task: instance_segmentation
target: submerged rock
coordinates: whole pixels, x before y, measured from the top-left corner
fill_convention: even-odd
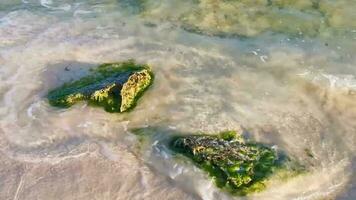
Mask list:
[[[296,173],[297,169],[288,169],[284,163],[289,158],[278,156],[276,151],[261,144],[247,142],[233,131],[220,133],[218,136],[205,135],[176,136],[170,143],[170,147],[173,151],[183,155],[189,158],[200,168],[205,171],[211,176],[218,187],[225,189],[233,194],[244,195],[264,189],[267,178],[279,172],[284,178]]]
[[[153,79],[153,75],[150,69],[147,65],[142,65],[134,63],[134,61],[130,60],[125,62],[117,63],[102,64],[97,68],[92,70],[90,75],[73,82],[64,84],[64,85],[49,92],[47,96],[50,104],[57,107],[67,108],[80,101],[87,100],[90,105],[104,107],[105,110],[109,112],[124,112],[133,108],[139,98],[143,93],[152,83]]]
[[[156,0],[136,0],[131,6],[137,8],[135,13],[138,13],[147,20],[152,22],[169,21],[180,26],[189,31],[210,35],[227,36],[255,36],[269,31],[294,35],[318,36],[330,32],[338,32],[343,31],[348,32],[356,27],[355,13],[354,9],[356,5],[355,1],[345,0],[332,1],[328,0],[257,0],[253,1],[249,0],[190,0],[186,1],[176,0],[161,0],[158,4]],[[122,0],[119,2],[127,2]]]

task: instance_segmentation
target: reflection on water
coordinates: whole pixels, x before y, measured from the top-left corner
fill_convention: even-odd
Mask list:
[[[356,57],[356,37],[353,1],[297,1],[257,1],[253,4],[243,1],[177,1],[173,0],[145,1],[104,0],[98,1],[2,0],[0,4],[0,174],[4,184],[0,185],[0,196],[4,199],[155,199],[163,195],[167,199],[240,199],[219,191],[203,173],[190,164],[173,159],[167,150],[159,148],[155,142],[140,146],[137,137],[129,132],[133,128],[151,126],[164,127],[155,133],[153,139],[159,141],[174,130],[181,133],[202,131],[211,133],[243,127],[252,139],[278,147],[309,168],[309,173],[282,183],[272,184],[266,191],[244,198],[254,199],[356,199],[356,173],[355,167],[356,125]],[[88,107],[83,103],[66,110],[60,110],[49,106],[45,98],[48,90],[86,74],[88,69],[100,63],[126,60],[130,58],[151,65],[156,75],[155,83],[140,101],[133,112],[122,114],[109,114],[98,108]],[[283,24],[270,23],[276,18],[281,19]],[[234,17],[235,8],[244,10]]]

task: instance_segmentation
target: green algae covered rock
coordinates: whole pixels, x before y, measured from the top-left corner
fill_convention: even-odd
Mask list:
[[[131,129],[130,132],[136,135],[139,142],[138,151],[142,151],[149,160],[148,163],[159,166],[159,168],[172,166],[172,169],[181,169],[187,167],[187,165],[193,164],[205,172],[219,188],[234,195],[239,195],[244,196],[252,193],[259,192],[271,186],[283,184],[297,176],[307,173],[307,169],[296,160],[289,157],[283,151],[272,148],[261,143],[257,143],[243,137],[235,131],[227,131],[212,135],[208,135],[203,133],[194,134],[177,131],[171,128],[152,126]],[[163,163],[159,163],[156,156],[160,157]],[[147,155],[147,149],[151,149],[152,153]],[[182,180],[188,177],[183,176],[183,179],[177,177],[177,180]],[[169,171],[168,176],[172,175]],[[182,171],[189,171],[189,169]],[[184,173],[180,171],[179,174]]]
[[[231,193],[241,195],[245,195],[252,192],[260,191],[264,189],[267,178],[279,172],[282,172],[284,178],[297,172],[288,172],[289,169],[285,168],[283,164],[284,160],[278,157],[276,151],[261,144],[255,143],[248,143],[244,141],[244,139],[232,131],[227,131],[214,136],[210,135],[199,135],[177,136],[170,142],[170,147],[173,151],[183,155],[189,158],[200,168],[205,171],[211,176],[218,187],[226,190]]]
[[[67,108],[80,101],[87,100],[90,105],[103,107],[107,112],[124,112],[133,108],[139,98],[143,93],[153,82],[153,75],[149,67],[145,65],[136,64],[133,60],[129,60],[129,61],[118,63],[103,64],[92,70],[90,75],[73,82],[64,84],[64,85],[49,92],[47,98],[52,106]]]

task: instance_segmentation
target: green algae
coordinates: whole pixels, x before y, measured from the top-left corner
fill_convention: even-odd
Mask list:
[[[89,75],[73,82],[67,83],[62,86],[51,91],[47,95],[50,105],[62,108],[67,108],[78,102],[86,100],[90,105],[102,107],[108,112],[126,112],[133,108],[146,89],[153,83],[153,74],[147,65],[136,64],[133,60],[123,62],[103,64],[94,69],[91,70]]]
[[[147,127],[143,128],[134,128],[129,131],[136,135],[139,142],[137,150],[141,151],[153,145],[160,148],[160,151],[165,151],[172,154],[177,163],[186,162],[191,163],[198,167],[203,171],[206,172],[217,187],[234,195],[238,195],[243,196],[262,191],[268,187],[277,184],[282,184],[289,181],[293,178],[307,173],[306,168],[295,160],[290,158],[282,152],[261,143],[257,143],[250,140],[246,140],[243,136],[235,131],[225,131],[218,134],[210,135],[202,133],[196,134],[186,133],[162,127]]]
[[[262,191],[266,188],[266,185],[271,177],[279,177],[280,180],[295,176],[303,171],[303,167],[295,163],[293,168],[286,165],[286,163],[291,161],[287,157],[278,155],[276,151],[262,144],[246,142],[241,136],[232,131],[227,131],[214,136],[212,135],[199,135],[175,136],[171,141],[169,147],[175,152],[183,155],[191,159],[196,166],[207,172],[219,188],[221,188],[233,194],[240,195],[246,195],[250,193]]]

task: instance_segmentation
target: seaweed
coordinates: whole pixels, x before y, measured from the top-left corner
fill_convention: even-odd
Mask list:
[[[227,131],[216,135],[200,135],[174,136],[169,145],[170,149],[189,158],[197,166],[208,173],[218,187],[224,189],[233,194],[244,195],[254,192],[262,191],[266,186],[266,180],[271,176],[278,173],[282,174],[284,178],[300,173],[303,168],[297,164],[295,169],[290,169],[283,163],[290,161],[288,157],[284,156],[279,156],[275,150],[262,144],[258,143],[246,142],[240,135],[233,131]]]
[[[108,112],[125,112],[134,108],[138,100],[152,83],[154,78],[152,71],[147,65],[136,64],[133,60],[128,60],[128,61],[116,63],[105,63],[91,70],[89,75],[78,80],[68,83],[66,83],[60,87],[53,90],[48,93],[47,97],[51,106],[63,108],[67,108],[80,101],[88,100],[89,104],[90,105],[102,107]]]

